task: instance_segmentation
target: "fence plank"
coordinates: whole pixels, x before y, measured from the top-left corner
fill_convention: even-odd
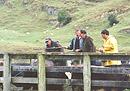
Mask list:
[[[37,78],[33,78],[29,77],[31,78],[27,77],[29,78],[25,77],[12,77],[12,83],[23,83],[34,84],[38,84],[38,79]]]
[[[91,72],[94,73],[109,74],[130,74],[130,68],[127,68],[125,67],[126,68],[120,67],[115,68],[109,67],[95,66],[91,66]],[[46,72],[68,72],[79,73],[83,73],[83,67],[75,67],[61,66],[53,66],[51,67],[46,67]],[[11,69],[12,67],[12,71],[17,71],[32,72],[37,72],[37,66],[12,66]],[[2,71],[3,67],[0,67],[0,71]]]
[[[11,71],[10,58],[7,52],[6,54],[5,52],[4,57],[4,72],[3,70],[4,74],[4,78],[3,87],[3,91],[10,91],[11,79]]]
[[[102,80],[92,80],[92,86],[95,86],[102,87],[100,86],[105,87],[123,87],[130,88],[130,81],[116,81]]]
[[[19,54],[15,53],[17,54],[11,54],[11,58],[14,59],[36,59],[36,54]]]
[[[3,66],[0,66],[0,71],[3,71]]]
[[[0,83],[3,83],[4,82],[4,78],[2,77],[0,77]]]
[[[83,67],[84,65],[83,70],[83,75],[84,87],[84,91],[91,91],[91,70],[90,61],[90,57],[88,55],[84,55],[83,58]]]
[[[37,66],[12,66],[12,71],[18,71],[31,72],[37,72]]]
[[[39,54],[38,55],[38,91],[46,91],[46,78],[45,65],[45,55]]]
[[[130,86],[130,81],[117,81],[103,80],[92,80],[92,86],[101,87],[120,87],[118,88],[122,87],[126,88],[124,87],[129,88]],[[77,86],[81,85],[79,86],[83,85],[83,80],[81,79],[69,79],[55,78],[46,78],[46,83],[49,84],[62,85],[66,84],[64,85],[79,85]],[[36,78],[29,78],[25,77],[27,78],[23,77],[25,78],[21,77],[12,77],[12,83],[23,83],[34,84],[38,84],[38,79]]]
[[[46,59],[52,60],[63,61],[63,59],[66,60],[81,60],[82,58],[82,56],[80,55],[46,55]]]

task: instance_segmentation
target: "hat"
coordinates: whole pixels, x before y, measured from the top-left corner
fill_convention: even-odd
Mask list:
[[[50,40],[52,39],[48,37],[45,39],[45,43],[46,43]]]

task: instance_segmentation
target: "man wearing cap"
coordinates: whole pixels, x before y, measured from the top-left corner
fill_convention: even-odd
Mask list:
[[[57,47],[63,47],[57,42],[59,41],[52,41],[51,38],[47,37],[45,40],[45,43],[47,43],[46,48]]]
[[[63,52],[64,50],[63,50],[62,45],[58,41],[52,41],[51,38],[48,37],[45,39],[45,43],[48,44],[46,45],[46,49],[45,50],[46,52]],[[59,47],[61,50],[58,50]],[[58,47],[58,48],[55,47]],[[51,49],[48,48],[51,48]],[[49,49],[49,50],[48,50]],[[50,51],[49,50],[50,50]]]

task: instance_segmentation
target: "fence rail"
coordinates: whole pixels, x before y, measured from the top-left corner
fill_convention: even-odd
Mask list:
[[[46,53],[9,53],[5,52],[7,53],[0,53],[0,58],[3,59],[4,59],[4,66],[2,67],[1,65],[0,70],[1,71],[3,71],[3,77],[0,77],[0,83],[4,84],[3,85],[3,91],[10,91],[11,89],[11,84],[14,83],[19,83],[34,84],[38,84],[38,91],[46,91],[46,85],[48,84],[65,85],[63,84],[70,85],[79,85],[84,86],[84,91],[91,91],[91,87],[93,86],[102,87],[119,87],[130,88],[130,81],[118,81],[100,80],[93,80],[91,77],[92,74],[130,74],[130,68],[123,67],[117,68],[101,67],[91,66],[91,61],[94,60],[104,61],[107,60],[113,60],[130,61],[130,53],[112,53],[108,54],[96,53],[58,53],[44,52]],[[45,60],[50,60],[55,61],[55,60],[59,61],[76,60],[83,60],[83,67],[73,67],[61,66],[45,67]],[[79,73],[83,74],[83,79],[71,79],[53,78],[46,78],[46,72],[66,72]],[[14,59],[38,59],[38,66],[11,66],[11,60]],[[12,71],[16,71],[33,72],[37,72],[37,76],[36,78],[32,77],[11,77],[11,73]]]

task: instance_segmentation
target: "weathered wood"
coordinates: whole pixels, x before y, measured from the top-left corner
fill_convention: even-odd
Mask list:
[[[103,80],[105,81],[101,80],[92,80],[92,86],[96,86],[101,87],[99,86],[106,87],[123,87],[130,88],[130,81],[107,81]]]
[[[0,71],[3,71],[3,66],[0,66]]]
[[[0,54],[0,58],[3,58],[3,54]]]
[[[66,84],[67,85],[83,85],[83,81],[79,79],[69,79],[55,78],[46,78],[46,83],[49,84],[62,85]],[[12,77],[12,83],[25,83],[34,84],[38,84],[38,79],[37,78],[33,78],[21,77]]]
[[[0,57],[2,60],[4,56],[4,52],[0,52]]]
[[[55,78],[47,78],[47,84],[52,84],[61,85],[65,85],[63,84],[68,85],[83,85],[83,80],[79,79],[69,79]]]
[[[7,52],[6,54],[5,52],[4,57],[4,78],[3,87],[3,91],[10,91],[11,79],[11,69],[10,58]]]
[[[84,91],[91,91],[91,70],[90,61],[90,57],[88,55],[84,55],[83,58],[83,67],[84,65],[83,70],[83,75],[84,87]]]
[[[126,61],[130,60],[130,53],[95,53],[83,52],[79,53],[71,52],[64,53],[66,52],[63,53],[59,52],[55,53],[51,52],[44,52],[46,53],[42,53],[44,54],[48,57],[47,58],[55,60],[59,59],[57,58],[58,56],[60,60],[64,58],[68,60],[69,59],[76,59],[75,56],[79,56],[80,58],[77,57],[77,59],[82,59],[81,56],[84,55],[89,55],[92,61],[93,60],[105,60],[103,61],[110,60],[120,60],[124,61],[128,60]]]
[[[11,91],[21,91],[22,90],[23,91],[23,87],[16,87],[15,85],[11,84]]]
[[[66,60],[81,60],[82,58],[82,56],[80,55],[75,55],[77,56],[73,55],[48,55],[47,54],[46,59],[54,61],[52,60],[56,60],[63,61],[63,59]]]
[[[37,68],[39,67],[35,66],[12,66],[11,69],[12,67],[12,71],[18,71],[31,72],[37,72]]]
[[[130,68],[126,68],[120,67],[114,68],[110,67],[112,68],[107,67],[93,66],[91,66],[91,72],[93,73],[108,74],[130,74]],[[79,73],[83,73],[83,67],[74,67],[60,66],[53,66],[51,67],[46,67],[46,72],[68,72]],[[12,67],[12,71],[17,71],[32,72],[37,72],[37,66],[12,66],[11,69]],[[3,67],[0,68],[1,70],[1,72]]]
[[[61,66],[51,66],[53,67],[48,67],[46,68],[46,72],[68,72],[79,73],[83,73],[83,67],[75,67]]]
[[[24,83],[33,84],[31,83],[35,84],[38,84],[38,79],[37,78],[33,78],[21,77],[12,77],[12,83]]]
[[[4,78],[2,77],[0,77],[0,83],[3,83],[4,82]]]
[[[101,61],[111,60],[124,61],[130,61],[130,56],[122,55],[112,55],[108,54],[110,55],[90,55],[92,61],[93,60],[103,60]]]
[[[130,86],[130,81],[116,81],[102,80],[92,80],[92,86],[103,87],[123,87],[126,88],[124,87],[129,88]],[[54,78],[46,78],[46,83],[49,84],[62,85],[66,84],[64,85],[77,85],[80,86],[78,85],[82,86],[83,84],[83,80],[81,79],[68,79]],[[12,83],[25,83],[34,84],[38,84],[38,79],[36,78],[29,78],[17,77],[13,78],[15,77],[12,78]]]
[[[83,80],[84,82],[84,86],[90,87],[91,87],[91,78],[89,81],[91,74],[89,75],[87,74],[91,73],[90,70],[93,73],[110,74],[130,74],[130,70],[126,68],[93,68],[92,66],[92,71],[89,66],[90,64],[90,59],[93,60],[97,59],[102,61],[111,60],[119,60],[126,61],[130,60],[130,53],[108,53],[104,54],[100,53],[65,53],[61,52],[63,53],[43,53],[38,55],[38,66],[39,64],[38,71],[38,80],[34,78],[23,78],[19,79],[15,78],[12,78],[12,82],[15,83],[22,83],[26,82],[30,84],[38,84],[38,87],[39,91],[46,91],[46,84],[59,84],[64,85],[62,84],[73,85],[83,85]],[[85,62],[84,63],[84,80],[76,79],[51,79],[45,78],[46,74],[44,73],[49,72],[70,72],[81,73],[83,72],[83,68],[79,67],[75,68],[77,67],[51,67],[46,69],[46,72],[45,69],[45,56],[46,54],[46,58],[49,59],[61,61],[65,61],[69,59],[84,59]],[[37,53],[1,53],[0,56],[0,58],[2,58],[4,54],[4,82],[2,77],[1,79],[0,77],[0,82],[1,84],[3,82],[4,86],[3,84],[4,91],[9,91],[8,88],[10,88],[10,84],[11,80],[10,61],[10,57],[14,59],[36,59],[36,57]],[[93,80],[92,82],[92,86],[96,86],[111,87],[130,87],[130,82],[128,81],[113,81]],[[31,72],[35,72],[37,71],[37,67],[32,67],[34,68],[28,67],[19,67],[19,68],[14,66],[13,69],[13,70],[18,71],[26,71],[27,73],[27,70]],[[89,63],[87,63],[88,61],[85,61],[85,59],[88,59],[89,61]],[[86,88],[89,89],[88,91],[89,91],[92,89]],[[5,77],[5,74],[9,74],[7,75]],[[1,71],[2,71],[1,67],[0,70]],[[4,85],[8,85],[7,87]],[[8,81],[9,83],[6,82]],[[46,81],[47,79],[47,83]],[[38,83],[39,81],[39,85]],[[85,91],[87,90],[85,89]],[[6,79],[8,80],[5,80]],[[86,85],[87,84],[89,85]]]
[[[92,52],[94,53],[90,52],[92,53],[88,52],[44,52],[41,54],[48,55],[60,55],[58,56],[63,55],[76,55],[74,56],[78,55],[82,55],[80,56],[84,55],[95,56],[101,56],[101,55],[105,56],[106,55],[107,56],[108,55],[112,56],[111,55],[121,56],[122,55],[126,56],[130,56],[130,53],[100,53]]]
[[[109,69],[109,67],[105,67],[101,68],[97,66],[98,67],[94,67],[94,69],[92,66],[91,71],[93,73],[107,74],[130,74],[130,68],[124,68],[120,67],[114,68],[110,67]]]
[[[45,55],[39,54],[38,55],[38,91],[46,91],[46,77],[45,64]]]
[[[12,54],[10,55],[12,59],[36,59],[37,58],[36,55],[38,54]]]

